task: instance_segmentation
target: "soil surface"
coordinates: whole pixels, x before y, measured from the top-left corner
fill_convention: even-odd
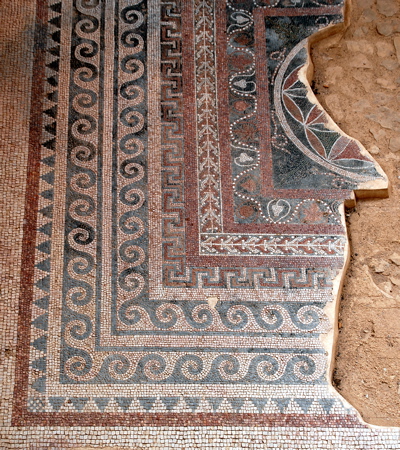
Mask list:
[[[400,0],[354,0],[349,16],[350,25],[345,32],[334,35],[315,44],[312,52],[315,69],[313,88],[320,102],[343,131],[359,140],[376,159],[389,177],[391,185],[389,199],[359,200],[355,208],[346,212],[351,246],[351,259],[342,294],[339,317],[339,333],[336,362],[333,378],[334,387],[361,413],[364,420],[375,425],[400,426],[400,201]]]

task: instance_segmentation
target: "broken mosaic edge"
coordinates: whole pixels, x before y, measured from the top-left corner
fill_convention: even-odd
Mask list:
[[[339,330],[338,323],[341,296],[346,274],[349,268],[351,252],[349,237],[349,231],[346,224],[345,215],[346,208],[355,208],[357,200],[384,198],[389,198],[390,185],[388,177],[373,155],[368,152],[361,142],[345,133],[336,123],[321,104],[311,88],[311,84],[314,77],[314,65],[311,55],[312,46],[322,40],[346,31],[350,24],[350,17],[352,5],[352,0],[345,0],[344,19],[342,23],[332,25],[321,30],[308,38],[308,60],[306,64],[299,72],[299,77],[308,89],[308,97],[311,102],[319,106],[325,113],[328,119],[328,127],[357,142],[362,153],[372,159],[378,172],[383,177],[362,183],[353,190],[350,198],[345,200],[340,209],[342,223],[347,235],[344,254],[344,264],[333,281],[332,292],[333,301],[326,305],[324,312],[331,322],[331,330],[326,334],[320,336],[321,342],[327,353],[327,374],[328,388],[332,395],[338,397],[345,407],[354,409],[360,422],[373,429],[398,428],[393,426],[380,426],[366,421],[359,410],[344,397],[333,385],[333,376],[337,351]]]

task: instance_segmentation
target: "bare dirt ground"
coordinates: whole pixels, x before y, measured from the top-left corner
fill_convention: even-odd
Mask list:
[[[315,70],[313,87],[319,100],[335,121],[346,133],[362,142],[384,169],[391,182],[389,199],[359,200],[355,208],[346,213],[351,245],[351,260],[342,295],[339,319],[339,334],[336,363],[333,379],[334,386],[361,414],[365,421],[377,425],[400,426],[400,171],[400,0],[353,0],[349,27],[344,33],[335,35],[315,44],[312,51]]]

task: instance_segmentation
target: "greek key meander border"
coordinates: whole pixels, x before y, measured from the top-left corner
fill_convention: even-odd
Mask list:
[[[164,236],[168,236],[168,232],[170,232],[171,237],[166,248],[164,257],[171,252],[171,260],[170,265],[175,264],[179,269],[180,275],[173,276],[173,269],[171,268],[166,274],[166,278],[171,279],[176,283],[187,286],[193,286],[193,281],[188,275],[187,267],[182,263],[178,267],[177,257],[181,254],[181,260],[185,260],[185,251],[188,256],[186,259],[189,265],[195,264],[199,265],[201,264],[206,267],[213,266],[226,266],[231,267],[241,263],[245,266],[254,265],[276,265],[282,266],[282,261],[275,257],[270,259],[266,258],[257,262],[253,259],[242,257],[244,259],[231,259],[228,257],[212,258],[208,258],[204,256],[200,257],[201,253],[199,254],[196,243],[200,235],[199,230],[193,231],[198,228],[196,224],[197,220],[191,218],[198,215],[200,221],[201,214],[197,214],[191,205],[193,202],[186,200],[187,208],[191,208],[190,213],[186,213],[185,221],[182,213],[183,195],[172,183],[166,187],[166,200],[164,203],[174,205],[173,198],[176,197],[176,206],[175,210],[169,206],[168,210],[168,214],[171,218],[169,221],[170,225],[164,227]],[[212,37],[213,33],[207,28],[207,21],[202,17],[206,16],[201,14],[201,1],[195,10],[200,17],[200,21],[196,22],[201,29],[195,39],[192,32],[193,25],[190,19],[192,12],[187,11],[191,8],[191,4],[185,4],[184,10],[185,38],[190,45],[183,45],[183,56],[186,66],[183,75],[185,86],[189,86],[185,92],[185,130],[192,130],[189,134],[191,137],[185,145],[185,161],[188,160],[188,164],[184,163],[185,171],[185,175],[186,197],[193,196],[193,192],[197,192],[197,177],[195,182],[190,178],[193,178],[193,171],[196,171],[200,163],[194,163],[194,157],[198,146],[194,145],[195,140],[193,137],[193,128],[192,124],[195,120],[196,114],[201,116],[200,123],[204,121],[204,114],[197,111],[195,106],[197,97],[201,97],[202,87],[196,97],[195,93],[197,84],[192,78],[190,74],[194,72],[195,68],[190,54],[184,49],[191,48],[192,42],[195,46],[199,45],[199,55],[202,50],[201,42],[203,34],[207,31],[211,36],[209,40],[213,41]],[[176,183],[183,171],[182,169],[178,170],[183,161],[183,157],[182,152],[174,152],[174,156],[179,155],[180,158],[175,158],[170,170],[172,180]],[[312,258],[301,260],[301,258],[297,259],[298,253],[295,258],[299,264],[309,265],[318,264],[323,266],[329,264],[342,265],[330,257],[329,261],[322,258],[317,261],[311,262]],[[175,114],[175,119],[176,125],[174,129],[181,130],[180,117],[184,114]],[[333,229],[337,232],[343,233],[343,227],[331,226],[331,233]],[[207,65],[212,77],[215,70],[213,66],[214,61],[211,61],[211,66]],[[221,14],[218,15],[217,21],[221,22],[221,17],[225,15],[220,3]],[[213,90],[210,86],[211,88],[202,93],[211,97]],[[208,74],[205,73],[205,81],[201,83],[201,87],[207,85]],[[186,239],[186,248],[183,240],[182,233],[190,235]],[[219,182],[219,178],[215,182],[215,191],[218,191]],[[225,45],[218,42],[218,51]],[[175,190],[178,193],[173,196],[169,193]],[[219,88],[218,91],[220,96],[223,91]],[[218,130],[214,130],[212,134],[215,135]],[[209,121],[201,126],[206,127]],[[172,218],[175,213],[175,224]],[[197,108],[201,108],[201,100]],[[215,100],[213,99],[209,101],[214,104]],[[266,231],[259,229],[258,233]],[[200,156],[203,150],[200,147]],[[242,224],[241,227],[244,228],[247,226]],[[239,282],[237,286],[229,286],[232,287],[239,287]],[[222,29],[226,26],[222,23]],[[218,153],[214,158],[218,159]],[[208,17],[211,13],[208,10]],[[249,234],[243,237],[248,238]],[[179,105],[178,100],[175,104]],[[178,111],[176,107],[174,111]],[[189,234],[185,230],[189,230]],[[282,233],[282,229],[278,232]],[[175,242],[179,242],[178,246]],[[295,255],[294,251],[291,255]],[[238,258],[237,254],[234,258]],[[201,271],[205,272],[205,268]],[[225,135],[222,142],[226,137]],[[214,162],[218,165],[217,161]]]

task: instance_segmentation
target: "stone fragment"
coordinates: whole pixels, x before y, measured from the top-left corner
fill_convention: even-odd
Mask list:
[[[327,106],[331,113],[334,113],[334,116],[336,120],[340,121],[344,118],[344,114],[342,108],[341,102],[339,96],[335,94],[330,94],[325,97],[325,101]]]
[[[371,9],[365,9],[362,14],[362,19],[363,17],[364,21],[369,23],[371,22],[375,22],[377,19],[377,14]]]
[[[391,22],[387,21],[383,22],[381,22],[377,24],[377,29],[378,33],[384,36],[389,36],[393,34],[394,30],[394,28]]]
[[[385,59],[381,61],[381,66],[385,67],[387,70],[392,71],[398,68],[399,67],[399,63],[396,61],[392,59]]]
[[[386,270],[390,268],[390,263],[382,259],[373,259],[369,265],[374,271],[376,273],[382,273],[386,271]]]
[[[391,292],[393,287],[391,281],[386,281],[382,283],[380,283],[379,287],[385,292],[388,294]]]
[[[392,43],[382,40],[376,45],[377,51],[377,53],[380,58],[388,58],[394,55],[395,53],[394,45]]]
[[[389,278],[392,283],[397,286],[400,286],[400,277],[391,276],[390,278]]]
[[[392,130],[400,133],[400,114],[396,111],[384,106],[383,107],[377,108],[375,112],[370,114],[367,114],[366,117],[371,120],[380,124],[384,128]]]
[[[370,129],[370,133],[374,136],[375,140],[377,140],[377,141],[386,136],[386,134],[385,130],[381,129],[380,129],[377,131],[373,130],[375,129]]]
[[[377,0],[377,8],[379,13],[387,17],[390,17],[394,15],[398,12],[399,8],[399,3],[395,0]]]
[[[400,136],[396,136],[396,137],[390,139],[389,148],[392,152],[396,152],[400,151]]]
[[[370,154],[371,154],[375,155],[380,153],[380,150],[378,146],[374,145],[372,145],[368,150]]]
[[[396,50],[396,54],[398,62],[400,63],[400,36],[397,36],[393,38],[393,42]]]
[[[377,78],[376,80],[377,84],[378,84],[385,89],[393,90],[397,89],[397,87],[396,83],[386,78]]]
[[[392,254],[389,259],[391,259],[389,260],[395,264],[395,265],[400,266],[400,254],[395,252],[395,253]]]

